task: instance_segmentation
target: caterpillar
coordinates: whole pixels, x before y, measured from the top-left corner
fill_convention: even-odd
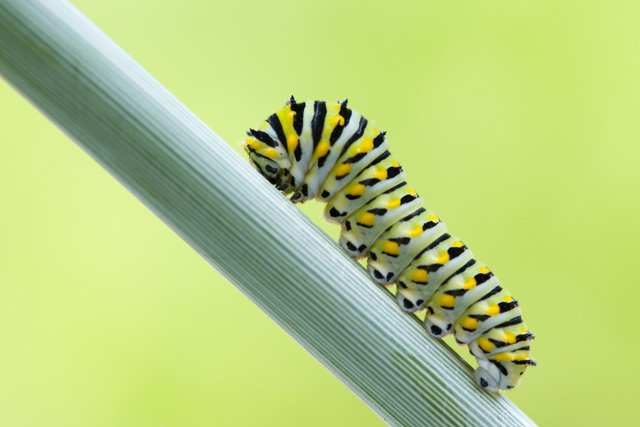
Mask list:
[[[398,305],[408,313],[426,309],[425,326],[429,334],[439,339],[453,332],[458,344],[466,345],[479,364],[474,375],[477,385],[490,391],[507,390],[516,386],[528,366],[536,364],[530,355],[530,344],[533,337],[522,320],[519,304],[499,283],[498,279],[486,265],[476,260],[465,244],[447,232],[445,224],[432,212],[424,207],[423,201],[407,182],[403,169],[390,153],[386,135],[356,111],[347,108],[347,101],[332,103],[320,101],[296,102],[293,95],[284,107],[271,115],[255,129],[250,129],[242,145],[254,167],[273,185],[295,203],[301,203],[314,198],[326,203],[324,214],[326,221],[342,225],[339,244],[352,258],[368,258],[367,270],[374,281],[382,285],[396,284]]]

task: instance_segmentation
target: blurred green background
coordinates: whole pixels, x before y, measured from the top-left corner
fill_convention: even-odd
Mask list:
[[[526,322],[537,337],[533,352],[539,364],[508,397],[540,425],[631,425],[640,422],[634,403],[639,393],[637,315],[640,294],[634,260],[640,249],[640,130],[637,118],[640,106],[640,3],[633,1],[340,2],[149,0],[73,0],[74,4],[236,149],[245,129],[265,118],[294,93],[300,100],[349,98],[353,107],[388,132],[391,146],[426,203],[488,264],[521,302]],[[0,81],[0,219],[2,223],[0,255],[0,426],[327,426],[383,425],[381,420],[7,84]],[[304,209],[320,224],[321,205],[311,204]],[[330,234],[337,235],[337,228],[321,223]]]

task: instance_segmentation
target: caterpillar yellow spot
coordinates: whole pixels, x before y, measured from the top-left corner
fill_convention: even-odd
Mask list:
[[[458,241],[457,241],[453,243],[453,247],[460,248],[458,247],[462,247],[465,245],[462,242]]]
[[[507,296],[504,297],[504,302],[510,302],[515,300],[511,297],[507,295]]]
[[[387,202],[387,207],[391,209],[394,209],[400,206],[401,202],[400,199],[396,199],[392,201],[388,203]]]
[[[415,237],[419,236],[423,232],[423,228],[421,226],[417,226],[410,232],[410,236]]]
[[[426,270],[420,269],[416,269],[412,274],[411,279],[413,282],[420,283],[427,283],[429,279],[428,273]]]
[[[505,340],[508,344],[512,344],[515,343],[516,337],[516,335],[512,333],[508,332],[505,332]]]
[[[441,252],[438,259],[436,261],[437,264],[443,264],[447,263],[450,259],[448,252]]]
[[[439,220],[436,216],[432,215],[430,215],[429,218],[430,221],[433,222],[438,223],[439,221]]]
[[[398,255],[399,253],[399,247],[398,243],[389,241],[388,241],[383,244],[382,249],[383,252],[390,255]]]
[[[490,271],[489,269],[485,267],[482,267],[479,269],[480,273],[485,274],[489,273]]]
[[[290,151],[291,152],[295,151],[298,145],[298,135],[294,133],[293,133],[289,135],[287,139],[288,147]]]
[[[399,167],[399,163],[395,160],[394,161],[393,159],[392,164],[394,167]]]
[[[491,352],[493,349],[494,348],[494,344],[490,341],[487,339],[480,339],[478,342],[478,344],[483,351],[487,352]]]
[[[331,126],[335,128],[338,125],[343,126],[345,122],[345,120],[340,114],[333,116],[331,120],[330,121]]]
[[[277,158],[279,154],[277,150],[270,148],[266,150],[264,154],[265,156],[271,159]]]
[[[473,330],[477,329],[478,323],[477,319],[471,318],[472,317],[467,317],[462,323],[462,327],[468,330],[474,331]]]
[[[362,142],[357,148],[356,152],[359,153],[365,153],[371,151],[374,147],[373,141],[371,138],[365,137]]]
[[[445,295],[442,295],[439,301],[439,305],[442,307],[447,308],[453,308],[455,305],[455,297],[451,295],[447,294],[443,294]]]
[[[365,193],[366,189],[365,185],[358,183],[349,189],[348,194],[352,196],[361,196]]]
[[[340,177],[348,174],[352,169],[351,165],[347,164],[343,164],[339,166],[336,171],[336,176]]]
[[[328,152],[330,148],[330,144],[326,141],[320,141],[320,142],[316,148],[315,153],[315,155],[319,158],[324,157]]]
[[[291,110],[291,106],[287,104],[287,106],[278,112],[277,115],[280,120],[285,132],[286,133],[290,131],[293,123],[293,119],[297,112]]]
[[[520,333],[524,334],[528,333],[527,332],[526,328],[522,328],[524,327],[520,328]]]
[[[412,188],[408,188],[407,191],[407,193],[412,195],[416,195],[416,191]],[[393,161],[395,162],[393,163],[397,165],[397,162]]]
[[[262,147],[262,143],[252,138],[247,138],[245,141],[247,145],[253,149],[253,150],[257,150]]]
[[[467,290],[473,289],[476,285],[477,283],[474,277],[469,277],[465,282],[463,286],[464,289]]]
[[[498,305],[492,305],[487,308],[487,314],[491,315],[489,316],[494,316],[500,313],[500,309]]]
[[[375,224],[375,215],[372,213],[368,212],[364,212],[359,216],[358,221],[360,224],[371,227]]]
[[[495,355],[494,355],[492,359],[495,361],[513,361],[514,359],[514,355],[511,353],[499,353]]]
[[[380,169],[374,176],[375,178],[381,181],[386,179],[387,177],[387,170],[385,169]]]

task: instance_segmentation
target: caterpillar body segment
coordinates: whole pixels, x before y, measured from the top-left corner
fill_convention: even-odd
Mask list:
[[[369,275],[379,284],[397,284],[397,301],[404,311],[415,312],[426,308],[425,327],[432,336],[440,338],[453,332],[458,343],[466,345],[479,363],[474,377],[478,385],[490,391],[511,389],[518,384],[527,367],[535,364],[530,355],[530,344],[533,337],[522,320],[519,304],[499,283],[498,279],[486,265],[477,261],[464,243],[448,233],[446,226],[435,214],[427,209],[415,189],[407,183],[405,172],[389,151],[386,135],[360,114],[346,107],[347,101],[332,103],[320,101],[296,102],[292,96],[289,102],[254,129],[250,129],[243,144],[251,162],[263,176],[297,204],[314,198],[326,203],[325,216],[328,221],[341,225],[340,246],[353,258],[367,257]]]
[[[385,192],[405,182],[405,175],[394,158],[390,154],[386,149],[382,154],[375,158],[370,167],[365,168],[355,179],[348,183],[327,202],[324,213],[325,219],[329,222],[340,224],[350,215],[361,208],[365,204]],[[381,181],[381,177],[386,178]]]
[[[402,183],[379,195],[345,219],[341,232],[339,243],[352,257],[357,258],[364,256],[384,232],[393,224],[401,220],[416,210],[422,207],[422,200],[415,194],[409,194],[406,183]],[[400,203],[400,197],[409,195],[404,203]]]
[[[446,226],[431,211],[421,208],[401,219],[383,233],[371,247],[369,252],[368,271],[375,281],[381,284],[395,283],[399,275],[423,249],[429,246],[440,236],[446,232]]]

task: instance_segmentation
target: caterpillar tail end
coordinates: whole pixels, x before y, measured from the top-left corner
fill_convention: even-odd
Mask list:
[[[480,359],[478,361],[479,366],[474,373],[475,382],[481,387],[491,392],[497,392],[500,390],[511,390],[519,384],[521,377],[526,369],[527,365],[536,365],[532,360],[530,364],[520,365],[509,362],[501,364],[502,370],[494,363],[488,360]]]

